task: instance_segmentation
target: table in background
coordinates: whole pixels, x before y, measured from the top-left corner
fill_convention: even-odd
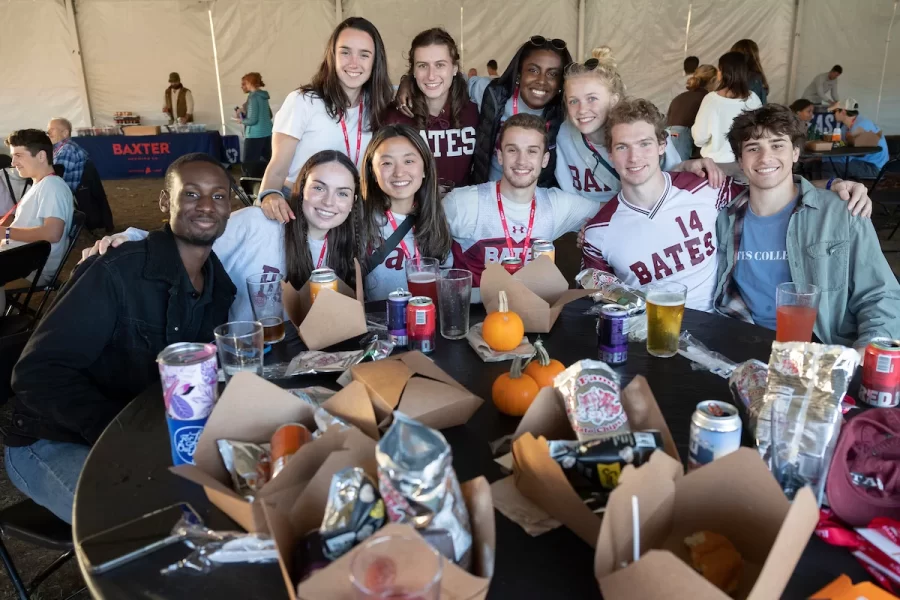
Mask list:
[[[186,554],[180,546],[170,548],[98,577],[86,572],[79,542],[90,535],[176,502],[190,502],[214,529],[236,529],[236,525],[208,501],[201,487],[169,473],[170,451],[160,388],[154,386],[131,402],[103,433],[88,458],[76,491],[73,528],[78,560],[88,586],[95,598],[122,599],[139,597],[194,600],[198,598],[286,598],[282,576],[277,565],[228,565],[211,574],[159,575],[159,569]],[[497,558],[489,598],[599,598],[593,571],[594,550],[564,527],[534,538],[496,511]],[[492,381],[509,367],[510,362],[483,363],[465,341],[438,340],[433,360],[474,394],[487,400],[466,425],[442,431],[453,449],[453,463],[461,482],[484,474],[491,483],[505,476],[491,455],[489,443],[514,431],[519,420],[499,414],[489,400]],[[682,456],[686,460],[691,415],[698,401],[708,399],[730,399],[727,381],[708,372],[695,371],[684,357],[661,359],[647,355],[644,344],[630,344],[628,363],[616,368],[625,386],[637,373],[647,377]],[[754,358],[767,360],[775,332],[725,317],[687,310],[683,326],[709,347],[738,362]],[[844,572],[857,581],[868,577],[846,550],[828,546],[813,536],[789,584],[783,598],[805,598]],[[583,315],[592,302],[584,298],[565,307],[551,333],[541,336],[551,356],[567,364],[585,358],[597,358],[595,318]],[[275,382],[284,387],[335,386],[335,377],[310,376]],[[303,348],[299,341],[286,341],[274,347],[271,356],[284,361]],[[473,323],[483,319],[484,308],[473,305]],[[371,303],[369,312],[384,311],[384,303]]]
[[[237,135],[221,136],[216,130],[200,133],[166,133],[148,136],[95,136],[75,137],[71,139],[87,151],[103,180],[124,179],[142,177],[162,177],[170,164],[179,157],[194,152],[201,152],[209,154],[225,163],[234,164],[240,162],[240,141]]]
[[[844,146],[827,151],[821,152],[814,152],[805,150],[801,151],[800,162],[820,161],[826,159],[831,163],[836,174],[839,169],[835,166],[834,159],[865,156],[882,151],[880,147],[866,147]],[[842,179],[847,179],[847,175],[849,171],[849,159],[844,162],[844,174]]]

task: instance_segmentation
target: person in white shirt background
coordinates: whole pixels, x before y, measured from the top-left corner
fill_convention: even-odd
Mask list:
[[[405,262],[417,256],[435,258],[445,267],[452,266],[450,230],[441,204],[437,170],[430,150],[417,130],[407,124],[386,125],[375,134],[365,156],[362,169],[362,193],[364,197],[367,251],[375,254],[407,219],[414,219],[414,224],[395,247],[383,249],[387,255],[376,265],[370,264],[365,283],[366,301],[385,300],[389,293],[398,289],[407,289]]]
[[[14,213],[8,215],[0,225],[0,251],[38,241],[48,241],[51,245],[51,250],[40,277],[39,284],[46,284],[58,271],[68,240],[68,234],[73,218],[74,204],[71,190],[62,178],[55,174],[53,166],[53,144],[45,132],[35,129],[26,129],[13,132],[6,141],[12,155],[12,164],[22,178],[31,178],[34,182],[16,206]],[[5,295],[0,292],[0,315],[5,305]]]
[[[265,171],[258,200],[267,216],[285,223],[295,217],[285,199],[307,158],[322,150],[343,151],[358,168],[372,135],[381,125],[381,117],[394,95],[388,72],[384,44],[376,27],[364,18],[350,17],[338,25],[327,42],[324,58],[312,81],[289,94],[273,120],[272,157]]]
[[[700,148],[701,157],[709,158],[720,164],[735,163],[735,157],[727,138],[727,133],[730,129],[733,121],[741,112],[761,107],[762,103],[757,95],[749,89],[749,71],[747,57],[741,53],[733,51],[721,56],[718,63],[719,83],[716,91],[708,94],[704,97],[692,128],[693,143]]]
[[[291,210],[299,216],[286,225],[267,218],[259,207],[248,207],[231,213],[224,233],[213,244],[213,250],[238,290],[228,315],[231,321],[254,320],[246,283],[248,277],[261,273],[281,275],[298,290],[307,282],[313,269],[326,266],[332,268],[340,279],[353,286],[355,281],[354,259],[363,256],[362,237],[362,203],[357,170],[346,155],[338,151],[328,150],[313,154],[301,169],[291,195]],[[143,240],[147,235],[146,231],[130,228],[126,232],[104,238],[82,252],[82,260],[93,254],[106,252],[109,247],[117,247],[125,242]]]

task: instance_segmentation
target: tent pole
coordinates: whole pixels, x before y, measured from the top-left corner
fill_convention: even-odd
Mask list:
[[[460,61],[461,69],[466,69],[467,65],[465,61],[465,54],[464,31],[464,10],[463,6],[460,6],[460,42],[459,46],[460,54]]]
[[[586,10],[585,6],[586,0],[579,0],[578,9],[577,43],[577,54],[576,59],[580,62],[584,61],[585,29],[585,14]]]
[[[335,14],[337,23],[341,23],[344,19],[343,20],[342,7],[342,0],[335,0]]]
[[[208,3],[208,14],[210,29],[217,88],[220,112],[220,130],[222,136],[226,135],[225,115],[220,74],[213,18],[212,10],[215,0]]]
[[[789,66],[789,79],[785,94],[785,104],[790,104],[795,97],[797,72],[798,68],[802,23],[805,10],[806,0],[795,0],[794,21],[793,35],[791,45],[791,52]]]
[[[897,13],[898,5],[898,0],[894,0],[892,17],[889,27],[885,44],[885,50],[883,62],[882,71],[876,107],[875,117],[875,122],[878,122],[880,115],[880,106],[882,98],[886,68],[888,58],[893,24]]]
[[[84,68],[83,58],[80,41],[80,35],[77,23],[74,4],[73,0],[65,0],[65,5],[67,17],[71,29],[74,33],[75,49],[77,56],[76,66],[81,84],[80,88],[82,99],[87,110],[88,118],[88,126],[93,127],[93,118]]]

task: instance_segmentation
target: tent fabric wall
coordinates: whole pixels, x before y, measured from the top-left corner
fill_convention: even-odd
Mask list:
[[[0,7],[0,55],[3,59],[4,78],[0,99],[0,139],[4,139],[13,130],[27,128],[45,129],[50,118],[58,116],[68,118],[75,124],[89,121],[88,107],[83,98],[81,74],[78,66],[77,39],[68,19],[64,0],[6,0]]]
[[[801,26],[801,43],[798,61],[795,95],[798,99],[815,76],[830,69],[834,64],[840,64],[844,70],[837,83],[840,98],[854,97],[859,103],[861,112],[874,119],[877,105],[886,41],[893,12],[893,0],[857,0],[851,3],[807,1]],[[894,23],[894,41],[891,45],[878,125],[887,133],[900,133],[900,48],[897,29],[900,24]]]
[[[246,96],[240,89],[241,78],[248,72],[259,72],[263,77],[273,113],[278,111],[288,93],[310,81],[322,61],[325,44],[336,24],[335,0],[218,0],[212,7],[227,133],[241,133],[242,125],[232,120],[234,108],[246,102]],[[218,111],[217,98],[214,110]]]

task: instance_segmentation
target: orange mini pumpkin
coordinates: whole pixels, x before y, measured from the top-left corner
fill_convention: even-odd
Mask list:
[[[524,325],[521,319],[516,313],[509,311],[508,299],[505,291],[499,291],[499,310],[488,314],[483,323],[482,330],[482,335],[485,341],[492,350],[503,352],[509,352],[519,346],[524,335]]]
[[[534,400],[540,389],[534,379],[522,372],[522,362],[521,358],[515,358],[512,364],[511,371],[500,375],[492,385],[492,398],[495,405],[500,412],[512,416],[520,417],[524,415],[528,408]]]
[[[558,374],[565,370],[565,366],[559,361],[555,359],[551,359],[541,340],[539,339],[534,343],[535,352],[526,365],[524,373],[532,377],[540,388],[552,386],[555,378]]]

